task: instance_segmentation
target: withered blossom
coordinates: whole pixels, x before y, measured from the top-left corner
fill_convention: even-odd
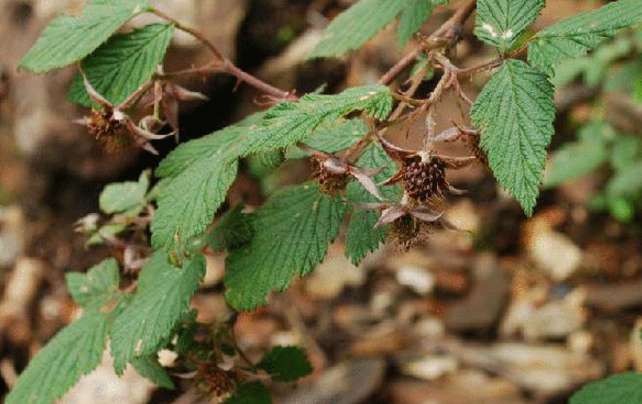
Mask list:
[[[143,85],[119,105],[114,105],[95,90],[81,68],[81,73],[86,90],[91,100],[103,107],[99,109],[93,109],[88,116],[74,121],[87,127],[90,133],[96,137],[108,151],[115,151],[135,144],[153,154],[159,154],[151,144],[150,140],[159,140],[173,135],[173,133],[165,134],[154,133],[154,117],[146,117],[142,119],[139,125],[135,124],[131,118],[126,112],[138,101],[142,94],[149,89],[149,84]]]
[[[315,159],[318,164],[317,169],[313,175],[324,191],[333,194],[344,190],[351,176],[358,181],[365,190],[380,200],[383,200],[374,182],[371,177],[379,172],[379,170],[367,170],[349,164],[344,160],[334,155],[318,150],[307,145],[299,141],[296,146],[309,153]]]

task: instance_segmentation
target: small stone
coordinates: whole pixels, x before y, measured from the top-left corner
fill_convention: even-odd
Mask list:
[[[407,375],[426,380],[435,380],[447,374],[451,374],[455,373],[459,366],[458,362],[454,357],[439,355],[432,355],[404,364],[402,367],[402,372]]]
[[[425,269],[420,267],[410,266],[403,266],[397,271],[396,278],[400,284],[408,287],[417,293],[424,296],[429,294],[434,289],[435,283],[435,279],[434,275]]]

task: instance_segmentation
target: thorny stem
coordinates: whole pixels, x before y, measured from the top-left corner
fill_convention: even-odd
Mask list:
[[[293,93],[282,90],[269,84],[246,72],[237,67],[234,63],[223,55],[218,48],[199,32],[183,24],[154,7],[150,12],[176,26],[178,29],[188,33],[205,45],[219,61],[210,63],[201,68],[191,69],[190,72],[198,73],[215,72],[221,72],[228,73],[236,77],[240,82],[244,82],[253,87],[258,89],[271,96],[280,100],[293,100],[297,98]]]
[[[454,38],[458,29],[472,13],[476,7],[476,0],[469,0],[464,6],[459,9],[443,24],[434,32],[429,36],[424,45],[418,47],[411,53],[407,55],[398,62],[380,78],[379,83],[387,85],[402,72],[408,68],[416,59],[422,53],[436,46],[442,42],[438,40],[444,38]]]

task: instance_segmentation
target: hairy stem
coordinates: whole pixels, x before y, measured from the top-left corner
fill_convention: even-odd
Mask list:
[[[198,73],[217,72],[227,73],[236,77],[240,82],[244,82],[253,87],[279,100],[292,100],[297,98],[293,93],[282,90],[267,83],[237,67],[234,63],[223,55],[217,47],[206,38],[198,31],[183,24],[159,10],[154,8],[150,11],[157,16],[171,23],[178,29],[190,34],[206,46],[218,60],[207,65],[201,68],[194,69],[190,72]]]

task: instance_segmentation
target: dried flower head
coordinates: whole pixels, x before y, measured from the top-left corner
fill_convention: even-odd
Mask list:
[[[312,175],[320,185],[323,192],[333,195],[344,190],[348,183],[351,177],[357,180],[363,188],[378,199],[383,200],[371,176],[376,175],[379,171],[367,170],[348,164],[345,160],[333,155],[313,148],[301,142],[296,145],[310,154],[317,164],[317,169]]]
[[[446,177],[446,169],[459,169],[468,165],[475,161],[477,157],[449,157],[436,155],[429,151],[413,151],[400,148],[379,136],[380,141],[384,149],[393,159],[401,164],[400,170],[382,184],[386,185],[403,182],[405,192],[409,198],[425,203],[432,203],[436,200],[443,199],[450,193],[459,194],[464,192],[451,186]]]
[[[119,105],[112,104],[94,89],[81,69],[81,73],[85,87],[91,100],[100,105],[102,109],[93,109],[89,116],[75,121],[86,126],[91,134],[95,136],[103,145],[107,151],[116,151],[135,144],[153,154],[159,154],[151,144],[151,140],[163,139],[173,134],[162,135],[154,133],[141,125],[136,125],[125,111],[129,110],[133,106],[143,93],[149,89],[149,84],[143,85]]]

